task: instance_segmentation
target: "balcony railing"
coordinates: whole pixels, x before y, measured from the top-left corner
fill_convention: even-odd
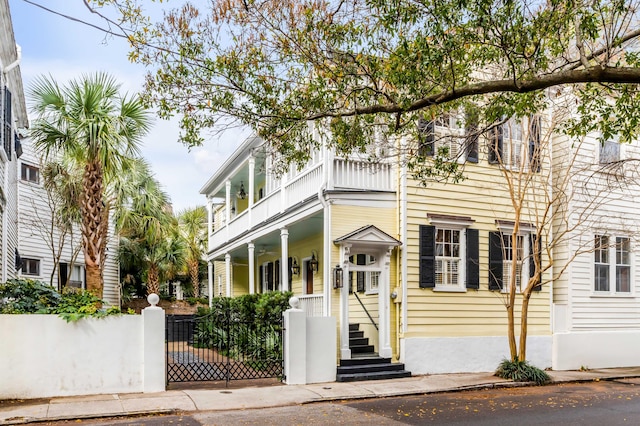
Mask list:
[[[323,295],[317,295],[313,294],[311,295],[297,295],[300,302],[300,306],[303,311],[305,311],[307,317],[323,317]]]
[[[296,175],[289,178],[284,184],[272,189],[260,200],[248,209],[231,219],[227,228],[224,224],[211,235],[209,249],[219,246],[261,223],[295,205],[317,194],[324,182],[324,163],[320,162]],[[354,160],[334,159],[332,164],[331,181],[327,186],[332,188],[380,191],[395,191],[395,177],[393,173],[393,165],[384,163],[372,164],[365,161]]]

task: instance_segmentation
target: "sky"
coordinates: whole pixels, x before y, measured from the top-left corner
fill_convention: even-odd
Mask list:
[[[21,70],[26,92],[35,77],[48,74],[61,84],[80,77],[84,74],[105,71],[114,76],[122,85],[123,92],[135,93],[141,90],[146,71],[143,66],[130,63],[127,58],[128,46],[125,40],[107,36],[101,31],[43,10],[22,0],[9,0],[16,41],[22,50]],[[199,194],[199,190],[236,148],[238,144],[248,136],[248,131],[234,130],[207,138],[204,145],[190,150],[178,141],[179,127],[176,120],[167,121],[156,118],[154,126],[144,141],[141,155],[150,163],[156,178],[171,198],[174,212],[206,203],[204,195]],[[94,17],[85,7],[82,0],[34,0],[52,10],[103,26],[102,22]]]

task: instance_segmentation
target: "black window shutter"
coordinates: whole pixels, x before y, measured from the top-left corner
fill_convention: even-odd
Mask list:
[[[348,273],[348,282],[349,288],[348,286],[349,292],[349,294],[353,293],[353,273],[354,272],[350,271]]]
[[[478,147],[479,137],[478,130],[477,117],[472,114],[466,114],[465,139],[465,144],[467,157],[467,161],[474,163],[478,163]]]
[[[529,271],[530,277],[534,277],[535,271],[535,260],[534,256],[538,258],[540,265],[541,255],[541,240],[539,235],[535,234],[529,234],[529,244],[531,255],[529,258]],[[535,284],[537,284],[533,287],[533,291],[541,291],[542,287],[540,283],[540,277],[538,277]]]
[[[275,263],[274,270],[275,284],[274,290],[278,290],[281,289],[282,280],[281,279],[281,271],[280,260],[276,260]]]
[[[292,280],[293,273],[292,271],[293,259],[292,257],[288,257],[288,278],[289,290],[291,290]]]
[[[264,267],[263,265],[259,265],[259,285],[260,291],[262,291],[264,283]]]
[[[502,235],[500,232],[489,232],[489,290],[500,290],[503,286],[503,279],[502,275],[503,267],[503,258]]]
[[[466,229],[466,288],[471,289],[479,289],[479,233],[477,229]]]
[[[420,269],[419,288],[435,288],[435,226],[425,225],[420,225],[419,232],[419,249]]]
[[[529,165],[531,169],[535,172],[539,172],[541,168],[540,137],[540,125],[541,125],[539,116],[532,116],[530,121],[529,138]]]
[[[499,125],[490,130],[489,135],[489,163],[494,164],[498,163],[502,157],[503,147],[503,125]]]
[[[1,130],[4,132],[4,149],[8,158],[11,162],[11,146],[13,142],[12,133],[12,95],[9,89],[5,85],[4,92],[4,129]]]
[[[418,120],[419,142],[419,154],[422,156],[434,156],[435,150],[435,132],[434,121],[421,118]]]

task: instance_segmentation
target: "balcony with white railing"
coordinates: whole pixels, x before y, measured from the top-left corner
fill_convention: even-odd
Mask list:
[[[312,294],[310,295],[299,295],[295,296],[300,300],[300,308],[305,312],[307,317],[323,317],[323,295]]]
[[[395,191],[396,182],[392,163],[377,163],[373,164],[363,160],[349,159],[327,158],[323,159],[316,156],[301,170],[292,170],[281,178],[276,178],[267,174],[263,188],[265,192],[259,201],[249,202],[248,206],[237,215],[228,215],[228,224],[224,215],[218,222],[219,226],[212,233],[209,240],[209,250],[218,247],[276,215],[282,213],[304,201],[317,195],[320,188],[347,190],[370,191]],[[329,164],[329,171],[325,170],[325,164]]]

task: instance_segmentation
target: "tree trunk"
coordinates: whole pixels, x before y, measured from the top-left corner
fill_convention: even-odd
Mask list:
[[[519,355],[519,359],[523,361],[526,360],[526,342],[528,330],[528,309],[530,298],[531,293],[524,292],[522,298],[522,304],[521,321],[520,334]]]
[[[148,269],[147,276],[147,296],[154,293],[158,295],[160,294],[159,285],[159,273],[157,265],[151,264]]]
[[[193,288],[193,297],[200,297],[199,269],[199,264],[198,260],[190,260],[188,263],[190,278]]]
[[[95,283],[100,282],[100,270],[98,266],[92,265],[86,265],[86,289],[94,294],[98,295],[98,297],[102,298],[102,287],[95,287]]]
[[[103,174],[101,164],[96,162],[86,164],[83,179],[83,190],[81,202],[82,220],[81,225],[82,237],[85,265],[87,272],[87,288],[99,297],[103,298],[102,255],[105,225],[104,222],[104,211],[105,209],[102,198],[103,194]]]

